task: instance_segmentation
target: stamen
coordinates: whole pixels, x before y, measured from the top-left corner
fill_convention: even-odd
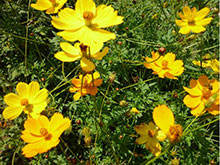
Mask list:
[[[93,16],[94,16],[92,12],[88,11],[85,11],[83,14],[83,18],[87,20],[88,21],[92,20]]]
[[[28,106],[29,104],[28,99],[25,98],[21,100],[20,103],[22,106]]]
[[[149,130],[148,133],[149,138],[150,137],[154,137],[155,135],[155,131],[153,130]]]

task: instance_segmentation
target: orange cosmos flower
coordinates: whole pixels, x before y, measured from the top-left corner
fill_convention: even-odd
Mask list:
[[[47,105],[47,100],[48,94],[46,89],[40,89],[39,83],[34,81],[29,84],[27,84],[23,82],[19,82],[16,87],[16,90],[18,94],[11,93],[7,94],[4,98],[5,103],[9,106],[5,108],[3,112],[3,116],[5,119],[9,119],[12,120],[16,118],[24,111],[28,116],[29,117],[37,119],[42,111],[44,110]]]
[[[71,93],[76,92],[76,94],[74,96],[74,100],[77,100],[82,96],[89,94],[93,96],[98,92],[97,86],[100,86],[102,83],[103,82],[102,79],[98,79],[100,76],[101,75],[97,72],[96,72],[92,74],[86,74],[85,76],[81,75],[79,75],[79,79],[74,78],[72,81],[73,87],[72,86],[69,90]]]
[[[197,12],[196,8],[194,6],[191,10],[188,6],[185,6],[183,9],[183,15],[180,11],[179,15],[181,19],[181,20],[176,19],[176,24],[182,28],[179,31],[179,33],[186,34],[191,32],[189,31],[195,32],[193,33],[198,33],[202,32],[206,30],[207,29],[203,27],[207,25],[211,22],[212,18],[213,17],[205,18],[208,14],[210,11],[210,9],[206,7]]]
[[[185,96],[184,100],[183,101],[186,106],[190,108],[191,108],[191,113],[195,116],[199,116],[207,111],[213,115],[215,115],[219,114],[219,81],[215,80],[216,79],[209,80],[207,76],[203,75],[201,76],[200,76],[198,80],[191,79],[190,82],[190,86],[191,88],[184,87],[184,90],[188,92],[189,94]]]
[[[61,42],[60,45],[63,51],[59,52],[56,53],[55,56],[58,60],[65,62],[72,62],[77,60],[80,59],[80,63],[82,70],[86,72],[90,72],[94,70],[95,68],[95,66],[91,59],[95,59],[100,60],[108,53],[108,49],[106,46],[101,53],[100,50],[103,46],[103,43],[100,43],[95,45],[91,47],[89,47],[79,43],[75,43],[74,47],[70,44],[66,42]]]
[[[71,121],[67,118],[63,118],[62,114],[58,113],[55,113],[52,117],[50,121],[49,121],[47,117],[42,115],[37,119],[30,118],[25,121],[24,126],[25,130],[21,132],[23,133],[22,134],[21,138],[27,143],[28,143],[22,150],[22,154],[26,157],[31,158],[29,157],[33,157],[39,153],[44,153],[54,147],[58,144],[60,140],[59,139],[60,135],[68,128],[70,127]]]
[[[153,119],[156,125],[165,133],[167,137],[172,143],[174,142],[178,142],[180,139],[182,135],[182,126],[178,124],[175,124],[175,121],[174,116],[171,110],[165,105],[160,105],[155,108],[154,107],[153,114]]]
[[[162,136],[164,136],[164,134],[162,135],[158,128],[151,121],[148,125],[144,123],[143,123],[140,125],[135,126],[135,130],[140,136],[136,141],[137,144],[145,144],[146,149],[147,149],[153,154],[156,156],[159,156],[161,152],[161,146],[158,140],[159,138],[160,140]]]
[[[75,5],[75,10],[68,8],[66,8],[62,10],[58,13],[58,17],[52,17],[52,25],[56,28],[64,31],[57,33],[58,35],[63,37],[66,40],[70,41],[74,41],[78,40],[85,45],[90,46],[101,42],[105,42],[111,39],[115,39],[115,34],[105,30],[101,29],[120,24],[123,22],[123,17],[117,15],[117,11],[114,11],[114,10],[111,6],[101,5],[96,8],[96,6],[93,0],[77,0],[76,4]]]
[[[183,64],[182,60],[175,60],[176,57],[175,54],[171,53],[168,53],[164,56],[160,56],[158,52],[154,53],[156,52],[152,51],[152,58],[146,57],[145,60],[149,63],[145,63],[144,66],[149,69],[151,69],[154,71],[153,74],[158,74],[159,77],[162,78],[166,77],[172,79],[178,79],[174,76],[178,76],[182,74],[184,70]]]
[[[63,6],[67,1],[68,0],[37,0],[36,4],[31,4],[31,7],[36,8],[34,9],[39,10],[41,11],[46,10],[46,13],[49,14],[57,13]]]

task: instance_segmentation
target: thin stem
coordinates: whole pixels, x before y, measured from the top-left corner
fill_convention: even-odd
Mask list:
[[[197,115],[185,129],[184,128],[183,134],[185,134],[185,133],[189,128],[196,120],[198,117]]]

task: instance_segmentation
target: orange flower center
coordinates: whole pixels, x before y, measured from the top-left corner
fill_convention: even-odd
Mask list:
[[[93,17],[94,16],[92,12],[89,11],[85,11],[83,14],[83,18],[88,21],[91,21]]]
[[[82,56],[87,57],[87,50],[88,46],[81,44],[80,43],[80,47],[82,54]]]
[[[168,61],[163,61],[162,63],[162,67],[163,69],[167,69],[168,68],[167,64],[168,66]]]
[[[211,86],[208,82],[207,84],[205,84],[202,91],[203,95],[204,98],[207,99],[210,97],[211,97],[212,93],[211,95],[211,90],[213,89],[212,84]]]
[[[192,16],[191,14],[188,18],[188,25],[193,26],[195,25],[195,22],[193,14]]]
[[[21,100],[20,103],[22,106],[28,106],[29,104],[28,99],[25,98]]]
[[[171,143],[172,142],[179,142],[180,139],[182,135],[182,126],[178,124],[174,124],[173,126],[170,126],[169,133],[168,132],[168,137]]]
[[[52,135],[47,132],[49,131],[45,128],[41,128],[40,131],[41,135],[45,137],[45,140],[50,140],[52,137]]]
[[[154,137],[155,135],[155,131],[153,130],[149,130],[148,133],[149,138],[150,137]]]
[[[53,7],[57,7],[59,4],[55,1],[57,0],[50,0],[51,4],[52,2]]]

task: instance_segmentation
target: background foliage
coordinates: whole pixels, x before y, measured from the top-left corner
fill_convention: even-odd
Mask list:
[[[137,136],[133,127],[143,122],[147,123],[152,120],[152,109],[159,104],[167,104],[174,113],[176,122],[181,124],[185,129],[194,118],[190,113],[190,109],[185,106],[182,101],[185,95],[183,86],[189,86],[189,80],[193,78],[197,79],[202,73],[218,80],[218,75],[212,74],[211,70],[201,68],[192,64],[192,60],[199,59],[200,54],[204,55],[208,53],[212,56],[218,58],[219,52],[219,40],[218,0],[212,0],[205,1],[195,0],[188,1],[182,0],[102,0],[96,0],[96,5],[104,4],[113,6],[124,18],[124,23],[109,29],[117,34],[117,38],[105,44],[111,49],[105,58],[101,61],[96,61],[96,69],[101,75],[104,81],[96,97],[87,96],[77,101],[73,101],[73,96],[68,90],[71,85],[70,80],[79,74],[79,62],[65,63],[64,70],[66,77],[61,73],[62,63],[53,57],[56,51],[60,50],[59,43],[62,39],[56,35],[57,30],[51,26],[51,16],[30,7],[31,0],[1,0],[0,5],[0,93],[0,106],[2,112],[6,105],[3,100],[4,95],[10,92],[14,92],[17,82],[30,82],[35,80],[50,91],[50,98],[48,107],[43,113],[49,117],[55,112],[61,112],[65,117],[69,117],[72,121],[72,128],[63,134],[60,144],[47,153],[39,155],[31,159],[24,158],[21,154],[21,149],[25,144],[20,138],[26,116],[24,115],[12,121],[5,121],[1,116],[0,145],[0,163],[5,164],[81,164],[139,164],[152,162],[156,164],[173,164],[177,163],[184,164],[207,164],[219,161],[219,134],[218,121],[210,124],[206,124],[219,117],[206,114],[196,120],[190,128],[190,133],[182,139],[180,143],[170,147],[168,152],[157,159],[142,145],[136,145],[135,140]],[[185,71],[177,80],[159,79],[157,75],[153,75],[151,70],[146,69],[143,65],[134,61],[144,62],[143,57],[151,56],[151,50],[157,51],[161,47],[165,47],[167,52],[175,53],[177,59],[183,59]],[[191,7],[202,8],[206,6],[212,10],[209,15],[214,18],[203,34],[184,35],[178,34],[179,27],[174,23],[178,13],[187,4]],[[91,145],[85,145],[84,138],[81,132],[86,127],[90,129],[92,140]],[[142,112],[137,115],[125,115],[133,106]],[[116,80],[111,84],[108,80],[110,74],[116,73]],[[70,0],[64,6],[74,8],[75,0]],[[101,115],[96,112],[102,109]],[[208,126],[197,129],[205,124]],[[163,143],[164,149],[168,143]]]

